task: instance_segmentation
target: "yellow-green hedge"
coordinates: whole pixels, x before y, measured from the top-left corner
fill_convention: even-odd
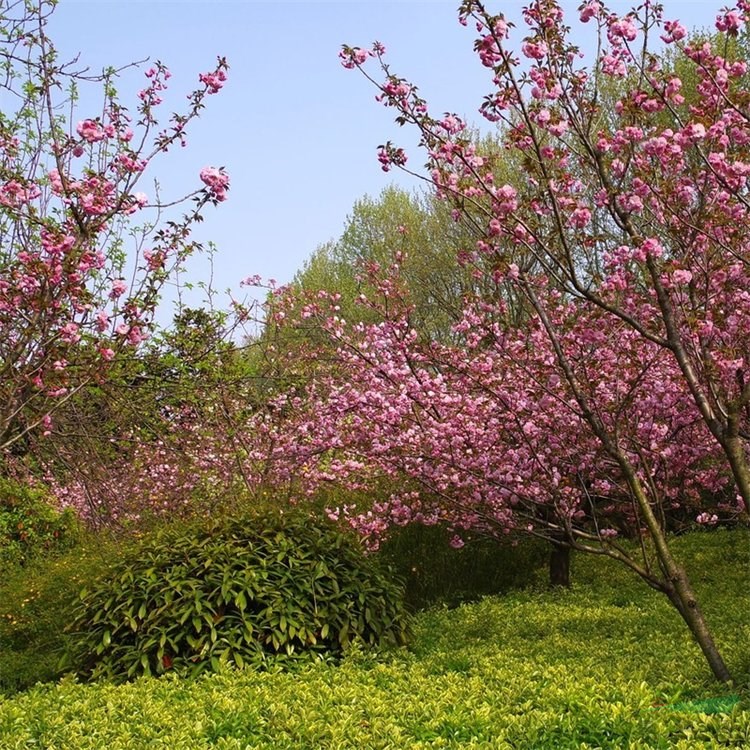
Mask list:
[[[42,686],[0,704],[0,748],[48,748],[56,750],[193,749],[339,749],[478,748],[509,749],[656,748],[684,750],[750,747],[750,659],[747,646],[750,641],[750,537],[744,532],[719,532],[675,540],[675,550],[691,569],[717,639],[739,682],[726,689],[715,683],[685,627],[664,599],[616,566],[582,557],[576,561],[578,583],[571,592],[522,592],[461,607],[424,613],[417,618],[413,646],[376,659],[372,654],[354,652],[341,665],[315,664],[293,673],[230,670],[186,682],[168,676],[119,686],[109,684]],[[728,696],[724,713],[700,713],[701,700]]]

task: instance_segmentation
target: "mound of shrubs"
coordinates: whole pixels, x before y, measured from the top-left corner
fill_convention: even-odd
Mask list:
[[[268,513],[184,525],[155,532],[127,551],[106,576],[84,591],[70,627],[69,662],[81,677],[124,679],[174,670],[190,674],[217,669],[223,664],[261,666],[316,656],[338,656],[354,643],[371,646],[404,644],[407,628],[400,582],[376,559],[366,556],[357,540],[324,521],[299,512]]]

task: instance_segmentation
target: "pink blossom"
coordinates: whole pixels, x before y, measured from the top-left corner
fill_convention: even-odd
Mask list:
[[[538,41],[534,42],[530,41],[526,41],[521,46],[522,53],[529,58],[537,60],[542,60],[548,53],[548,45],[543,41]]]
[[[459,549],[465,546],[465,542],[459,535],[455,534],[451,537],[449,542],[450,546],[455,549]]]
[[[95,327],[98,332],[102,332],[106,330],[109,324],[109,315],[105,311],[101,310],[96,313],[95,320]]]
[[[207,94],[215,94],[220,91],[227,79],[226,71],[222,68],[221,68],[212,72],[199,74],[199,81],[207,86]]]
[[[569,127],[568,122],[564,120],[559,120],[559,121],[548,126],[547,130],[553,135],[557,137],[560,137],[566,133]]]
[[[602,8],[601,3],[596,0],[592,0],[586,3],[582,8],[580,12],[580,21],[583,23],[587,23],[593,18],[598,18]]]
[[[503,18],[498,18],[495,23],[493,30],[496,36],[502,39],[507,38],[509,29],[507,22]]]
[[[744,19],[736,10],[730,10],[716,17],[716,27],[719,31],[727,33],[730,35],[736,35],[739,29],[741,24]]]
[[[131,326],[127,334],[128,342],[132,345],[137,345],[139,344],[148,338],[148,334],[138,325],[133,325],[135,326]]]
[[[462,131],[465,127],[465,126],[461,119],[455,116],[449,114],[439,123],[448,133],[452,135]]]
[[[262,277],[258,274],[254,274],[254,275],[247,277],[240,282],[241,286],[262,286]]]
[[[118,279],[113,281],[109,295],[110,299],[116,299],[126,292],[127,288],[128,288],[126,282],[122,279]]]
[[[510,213],[516,210],[518,206],[517,193],[516,189],[512,185],[506,184],[497,189],[495,194],[495,198],[498,202],[498,209],[501,214]]]
[[[72,344],[76,343],[81,339],[81,335],[79,331],[79,326],[75,323],[69,322],[60,329],[60,339],[66,343]]]
[[[98,122],[88,119],[79,122],[76,128],[77,133],[85,140],[89,143],[93,143],[103,140],[105,137],[105,133]]]
[[[357,66],[364,64],[368,58],[374,56],[373,52],[369,50],[360,48],[345,48],[338,53],[344,67],[348,69],[352,69]],[[382,52],[379,53],[384,54],[384,48],[382,48]]]
[[[672,279],[675,285],[681,285],[690,283],[693,277],[693,275],[691,271],[684,269],[677,269],[672,275]]]
[[[569,218],[569,225],[575,228],[581,229],[587,226],[591,220],[591,211],[587,208],[583,206],[578,206],[571,214]]]
[[[706,129],[703,123],[691,123],[685,127],[682,132],[689,140],[694,141],[701,140],[706,137]]]
[[[635,41],[638,29],[631,17],[627,16],[626,17],[614,20],[609,22],[608,32],[611,42],[614,43],[619,37],[627,41]]]
[[[624,61],[619,56],[611,54],[604,54],[601,59],[601,66],[604,73],[613,77],[621,78],[625,76],[627,69]]]
[[[687,31],[686,27],[676,20],[674,21],[666,21],[664,24],[665,33],[660,38],[666,43],[672,43],[681,40],[687,35]]]
[[[403,166],[407,160],[406,154],[402,148],[395,149],[387,146],[384,146],[379,148],[377,157],[383,171],[388,172],[392,165]]]
[[[621,196],[619,203],[623,210],[629,213],[639,213],[643,208],[643,201],[640,196],[633,194]]]
[[[160,251],[144,250],[143,255],[149,269],[150,270],[158,270],[164,268],[165,256],[164,251]]]
[[[58,195],[62,194],[64,190],[64,186],[63,181],[59,172],[57,169],[52,169],[48,175],[53,192]]]
[[[502,53],[495,38],[492,34],[487,34],[479,39],[478,43],[478,53],[483,66],[491,68],[501,61],[503,57]]]
[[[200,178],[206,185],[211,195],[218,201],[225,201],[229,184],[229,177],[222,169],[213,167],[204,167],[199,174]]]

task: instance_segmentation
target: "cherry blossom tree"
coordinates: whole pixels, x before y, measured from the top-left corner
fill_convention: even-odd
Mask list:
[[[375,501],[364,506],[351,502],[330,512],[347,520],[376,548],[392,527],[414,523],[448,525],[454,529],[453,545],[462,546],[467,532],[512,540],[527,534],[551,541],[555,546],[610,556],[626,565],[672,601],[712,660],[720,661],[685,573],[669,553],[664,531],[737,514],[733,502],[722,502],[732,478],[671,357],[657,345],[645,350],[638,334],[595,308],[588,309],[559,297],[545,311],[560,336],[551,340],[540,316],[532,317],[524,328],[506,325],[501,304],[469,304],[455,332],[464,336],[462,345],[443,344],[419,335],[409,318],[411,309],[395,281],[399,268],[377,269],[381,299],[361,300],[380,311],[380,322],[349,324],[338,316],[338,296],[324,291],[309,297],[295,325],[316,325],[329,336],[328,374],[319,369],[311,383],[276,400],[275,409],[287,417],[255,426],[258,435],[271,428],[269,463],[273,484],[296,482],[300,494],[314,496],[326,485],[335,484],[357,495],[376,493]],[[560,369],[556,349],[563,350],[576,389]],[[634,484],[649,495],[644,510],[631,488]],[[690,590],[691,604],[686,606],[674,581]],[[287,326],[291,323],[281,300],[276,312]],[[607,443],[588,424],[593,414]],[[301,302],[296,294],[287,309],[299,311]],[[641,539],[634,551],[621,538]],[[390,495],[376,497],[385,486]]]
[[[750,489],[746,442],[748,435],[748,304],[747,177],[750,172],[747,67],[735,39],[746,23],[750,7],[744,0],[716,17],[717,41],[690,39],[680,22],[663,19],[661,7],[648,3],[623,16],[610,12],[597,0],[581,5],[579,20],[597,26],[598,54],[591,67],[584,66],[555,0],[535,0],[522,12],[527,34],[520,40],[520,55],[511,48],[513,25],[474,0],[466,0],[459,11],[462,24],[474,23],[479,35],[474,48],[492,76],[492,88],[481,107],[482,115],[499,126],[508,151],[522,155],[525,172],[512,183],[497,185],[492,162],[478,152],[461,119],[452,113],[433,118],[415,86],[390,72],[382,45],[342,50],[344,66],[361,70],[378,88],[378,100],[396,110],[398,123],[416,126],[428,155],[429,178],[443,197],[455,203],[455,218],[484,216],[483,230],[474,247],[461,249],[461,259],[485,273],[487,257],[496,282],[511,283],[528,301],[529,317],[522,329],[505,326],[503,298],[469,300],[462,327],[467,343],[460,351],[421,352],[407,316],[367,331],[350,343],[346,326],[333,315],[326,325],[358,363],[369,363],[361,384],[350,375],[315,404],[333,403],[344,420],[327,432],[317,429],[312,444],[326,439],[341,456],[323,460],[318,475],[360,475],[391,462],[447,499],[425,512],[420,493],[368,511],[374,533],[396,518],[422,520],[437,512],[452,518],[458,528],[485,522],[534,534],[542,528],[559,542],[619,559],[668,597],[693,633],[717,679],[730,679],[684,569],[672,555],[665,533],[669,506],[694,504],[699,522],[713,521],[721,511],[746,520]],[[644,553],[639,563],[614,540],[622,531],[609,517],[625,519],[638,531]],[[683,81],[654,51],[654,37],[675,48],[674,58],[693,73]],[[377,153],[383,168],[406,167],[407,154],[389,142]],[[602,109],[602,92],[615,83],[620,93],[613,109]],[[380,405],[362,433],[355,429],[365,406]],[[377,81],[364,67],[370,58],[378,60],[385,79]],[[709,499],[729,481],[733,491],[728,503]],[[324,455],[322,443],[310,455]]]
[[[346,48],[342,54],[346,66],[361,66],[370,55],[379,57],[387,77],[378,98],[399,110],[399,121],[418,126],[432,165],[431,178],[444,194],[470,202],[487,216],[486,233],[473,252],[497,257],[499,272],[510,273],[521,287],[531,271],[547,275],[562,292],[601,308],[632,326],[643,338],[671,351],[712,434],[725,452],[744,506],[750,499],[744,442],[747,398],[744,370],[744,233],[740,219],[746,210],[747,143],[746,84],[747,65],[731,42],[745,22],[745,4],[719,15],[716,28],[726,41],[727,58],[717,53],[709,42],[687,42],[685,28],[676,21],[662,21],[660,8],[653,5],[620,17],[594,1],[581,6],[580,21],[598,23],[600,54],[591,71],[579,65],[579,50],[569,42],[561,11],[556,2],[535,2],[523,12],[529,33],[520,45],[528,70],[506,45],[511,28],[501,15],[491,15],[481,3],[467,2],[461,8],[461,23],[475,22],[481,36],[474,45],[483,64],[492,70],[495,89],[481,106],[484,117],[503,126],[508,148],[522,152],[529,178],[523,184],[496,186],[491,164],[477,155],[474,145],[462,135],[466,125],[453,114],[433,120],[414,86],[390,74],[377,43],[372,51]],[[660,65],[659,57],[649,50],[648,39],[660,31],[663,42],[677,46],[679,54],[693,66],[696,91],[687,104],[682,81]],[[600,91],[610,78],[626,82],[613,116],[597,107]],[[378,154],[385,167],[405,165],[404,151],[387,143]],[[507,262],[513,248],[523,247],[528,268]]]
[[[198,245],[190,240],[190,232],[205,206],[226,200],[228,177],[222,169],[207,166],[198,176],[202,184],[183,196],[167,199],[143,192],[160,156],[186,143],[188,129],[203,108],[207,97],[220,91],[226,79],[227,63],[220,57],[213,70],[199,75],[184,112],[170,115],[159,125],[159,113],[171,73],[161,62],[143,68],[143,85],[129,108],[118,98],[114,85],[121,70],[108,69],[96,76],[74,62],[62,62],[47,33],[47,23],[56,3],[7,0],[1,4],[0,38],[3,54],[2,97],[7,104],[0,119],[0,450],[6,459],[10,452],[23,452],[23,443],[33,432],[49,432],[56,412],[75,396],[107,378],[107,370],[122,351],[138,346],[148,337],[161,288]],[[88,103],[94,90],[102,96],[97,111],[78,114],[79,95]],[[182,216],[174,210],[183,203],[186,207]]]

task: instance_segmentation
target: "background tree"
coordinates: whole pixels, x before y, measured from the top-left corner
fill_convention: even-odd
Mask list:
[[[250,455],[257,447],[252,428],[268,397],[268,374],[262,369],[264,360],[257,352],[258,344],[237,344],[239,317],[205,308],[182,308],[168,328],[160,331],[145,345],[127,359],[119,358],[107,381],[84,399],[75,397],[59,413],[49,435],[35,445],[33,452],[63,504],[71,506],[95,525],[142,525],[155,517],[185,516],[256,499],[263,471],[252,465]]]

